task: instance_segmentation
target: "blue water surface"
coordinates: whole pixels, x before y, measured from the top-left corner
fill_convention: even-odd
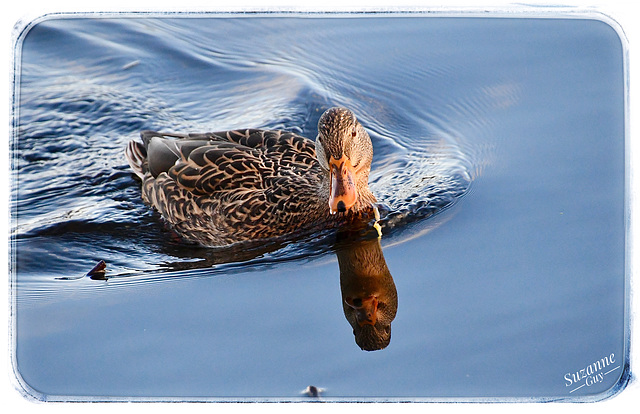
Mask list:
[[[322,388],[324,400],[521,399],[603,398],[625,381],[627,315],[625,97],[624,49],[617,31],[599,18],[497,17],[379,14],[375,15],[201,15],[50,16],[29,24],[16,44],[15,127],[12,145],[12,268],[14,369],[27,394],[39,399],[234,399],[307,400],[301,393],[309,384]],[[399,297],[390,346],[370,353],[359,349],[343,313],[337,260],[330,239],[306,240],[248,260],[181,243],[140,197],[140,186],[125,161],[123,148],[145,128],[177,132],[200,132],[252,127],[292,130],[313,139],[320,113],[335,104],[350,107],[370,133],[375,148],[370,187],[384,206],[382,246]],[[83,277],[100,259],[106,261],[108,281]],[[603,358],[612,363],[588,378],[571,377]]]

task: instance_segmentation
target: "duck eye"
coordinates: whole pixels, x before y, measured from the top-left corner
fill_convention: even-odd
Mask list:
[[[352,131],[352,137],[353,137],[355,138],[357,134],[357,132],[354,128]]]

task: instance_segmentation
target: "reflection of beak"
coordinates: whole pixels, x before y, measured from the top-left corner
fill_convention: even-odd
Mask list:
[[[377,319],[377,315],[378,299],[373,295],[363,299],[346,297],[345,301],[349,307],[353,308],[356,312],[356,319],[359,325],[363,326],[366,324],[375,325]]]
[[[357,199],[357,193],[355,183],[355,171],[349,159],[344,155],[339,160],[331,157],[329,161],[331,188],[329,203],[331,214],[338,212],[345,212],[351,208],[355,203]]]

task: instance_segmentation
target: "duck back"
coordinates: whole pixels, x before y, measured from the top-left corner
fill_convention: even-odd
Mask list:
[[[325,176],[315,156],[315,142],[291,132],[250,129],[248,130],[179,135],[145,131],[141,133],[142,143],[131,141],[127,151],[127,158],[132,168],[142,180],[142,197],[148,204],[152,205],[183,238],[209,246],[224,246],[240,242],[269,239],[306,230],[325,227],[335,220],[328,212]]]

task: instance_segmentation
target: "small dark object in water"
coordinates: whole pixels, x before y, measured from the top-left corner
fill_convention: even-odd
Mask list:
[[[104,260],[100,260],[98,264],[93,268],[85,275],[68,277],[62,277],[54,278],[57,280],[78,280],[88,276],[93,280],[107,280],[106,273],[106,263]]]
[[[100,260],[100,262],[92,269],[87,273],[87,276],[94,280],[105,280],[107,279],[105,274],[106,272],[106,263],[104,260]]]
[[[319,388],[313,385],[310,385],[302,392],[308,396],[313,397],[319,397],[319,394],[325,390],[321,388]]]

